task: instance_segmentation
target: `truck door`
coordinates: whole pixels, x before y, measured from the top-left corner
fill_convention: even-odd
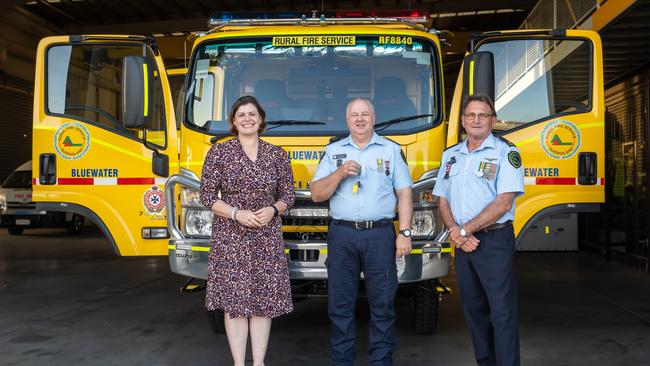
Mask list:
[[[34,199],[42,209],[77,212],[96,222],[108,237],[116,252],[121,255],[162,255],[167,253],[164,183],[168,175],[176,172],[178,164],[178,142],[172,102],[166,73],[156,46],[144,37],[124,36],[59,36],[42,39],[38,48],[35,80],[33,124]],[[150,78],[143,96],[124,89],[127,68],[126,61],[133,57],[146,60],[145,68],[139,69]],[[143,103],[147,122],[142,128],[128,128],[124,121],[125,105]]]
[[[525,177],[525,194],[518,199],[515,221],[518,250],[577,250],[577,213],[598,210],[599,204],[604,202],[604,121],[605,117],[601,42],[597,33],[590,31],[568,30],[549,31],[492,32],[481,35],[470,41],[470,54],[465,60],[451,109],[447,144],[454,144],[462,138],[463,131],[459,121],[461,96],[476,93],[488,94],[494,99],[497,116],[497,124],[494,133],[517,145],[521,153]]]

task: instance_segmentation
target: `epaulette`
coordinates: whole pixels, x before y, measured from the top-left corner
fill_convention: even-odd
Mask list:
[[[401,157],[405,163],[407,163],[407,159],[405,154],[403,150],[401,149],[401,145],[389,138],[385,136],[379,136],[395,144],[399,147],[400,147],[400,153]]]
[[[516,145],[507,139],[501,136],[497,137],[502,141],[506,143],[508,146],[512,147],[516,147]]]
[[[442,151],[445,152],[447,150],[451,149],[451,148],[455,147],[463,142],[463,141],[459,142],[458,143],[448,147]]]
[[[380,135],[380,137],[381,137],[399,146],[402,146],[393,140],[385,136]]]
[[[332,138],[331,136],[329,143],[325,145],[325,149],[328,146],[333,144],[343,139],[346,136],[333,136]],[[320,163],[325,156],[327,154],[323,153],[320,157],[319,161],[319,165]]]
[[[346,137],[344,136],[334,136],[330,138],[330,142],[324,146],[327,146],[334,143],[339,141]]]

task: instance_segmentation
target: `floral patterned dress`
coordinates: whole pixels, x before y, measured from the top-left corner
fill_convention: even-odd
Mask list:
[[[206,298],[206,306],[208,310],[222,309],[232,317],[247,317],[260,316],[274,318],[292,311],[293,307],[280,217],[274,217],[266,226],[259,228],[248,228],[229,218],[214,215],[209,259]],[[281,200],[290,208],[294,202],[294,184],[291,166],[286,153],[281,148],[259,140],[257,161],[250,161],[237,137],[225,142],[213,146],[207,154],[203,168],[200,193],[201,203],[209,209],[219,199],[217,192],[221,192],[221,199],[228,204],[241,210],[245,209],[255,211]]]

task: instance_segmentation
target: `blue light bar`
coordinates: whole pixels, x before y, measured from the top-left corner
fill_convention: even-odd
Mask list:
[[[226,22],[230,20],[249,19],[299,19],[303,17],[303,13],[289,12],[219,12],[213,13],[210,17],[209,22]]]

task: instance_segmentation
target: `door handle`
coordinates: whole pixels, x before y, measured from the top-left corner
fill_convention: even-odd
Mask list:
[[[597,154],[593,152],[583,152],[578,154],[578,184],[583,185],[595,185],[597,182]]]
[[[39,184],[44,185],[52,185],[56,183],[56,155],[52,153],[44,153],[39,155]]]

